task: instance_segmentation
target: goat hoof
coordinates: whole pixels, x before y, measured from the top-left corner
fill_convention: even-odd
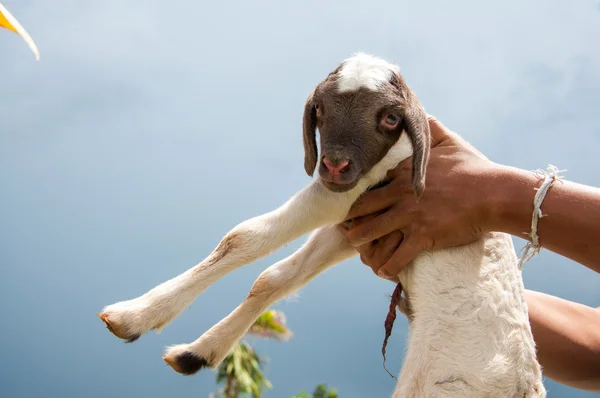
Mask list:
[[[100,318],[105,324],[107,328],[111,333],[117,337],[126,341],[126,343],[131,343],[137,340],[142,334],[136,333],[128,333],[117,323],[113,320],[109,319],[109,316],[106,312],[97,314]]]
[[[163,359],[172,369],[181,374],[186,375],[192,375],[196,373],[203,368],[210,367],[208,361],[204,358],[193,353],[189,351],[185,351],[178,354],[172,355],[168,354],[163,355]]]

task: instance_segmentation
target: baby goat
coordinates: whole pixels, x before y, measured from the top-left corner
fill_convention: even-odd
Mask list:
[[[279,300],[293,293],[329,267],[357,254],[336,227],[346,216],[351,206],[362,193],[384,180],[388,171],[412,155],[414,192],[419,196],[423,193],[430,143],[430,135],[427,117],[417,98],[405,83],[397,67],[379,58],[360,53],[345,60],[316,87],[306,101],[303,118],[304,168],[311,177],[317,169],[319,177],[276,210],[245,221],[233,228],[206,259],[180,275],[159,285],[140,297],[108,306],[99,315],[113,334],[131,343],[150,329],[160,330],[192,303],[195,298],[214,282],[228,273],[265,255],[308,232],[313,231],[306,243],[296,252],[266,269],[255,282],[246,298],[235,310],[193,342],[169,347],[162,358],[176,371],[189,376],[204,367],[216,367],[262,312]],[[411,316],[408,349],[393,397],[546,397],[529,321],[522,280],[511,238],[506,234],[490,233],[474,243],[449,249],[423,252],[398,276],[410,300]],[[316,128],[320,131],[321,156],[317,151]]]

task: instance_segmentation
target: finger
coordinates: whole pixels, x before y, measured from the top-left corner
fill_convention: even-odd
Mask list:
[[[412,156],[405,159],[401,162],[394,168],[387,172],[387,177],[393,180],[393,185],[402,192],[407,188],[412,188]]]
[[[400,245],[403,239],[403,233],[400,231],[394,231],[378,240],[377,243],[372,243],[371,256],[372,268],[376,274],[381,267],[391,258]]]
[[[345,223],[341,223],[336,225],[336,227],[347,239],[347,234],[349,230],[349,226]]]
[[[373,219],[379,215],[384,213],[384,211],[380,211],[382,212],[377,212],[369,214],[368,215],[355,217],[349,220],[344,222],[348,227],[348,231],[349,230],[356,227],[361,225]]]
[[[431,145],[433,148],[442,142],[452,138],[451,132],[439,121],[432,115],[428,115],[428,121],[429,125],[432,144]]]
[[[353,228],[362,224],[374,218],[381,213],[375,213],[364,216],[358,217],[348,219],[336,225],[336,226],[343,234],[347,236],[348,231]]]
[[[387,209],[397,201],[396,195],[393,194],[394,187],[389,184],[386,186],[369,191],[360,196],[353,204],[346,218],[347,219],[351,219],[364,216]]]
[[[380,265],[376,265],[373,260],[373,256],[375,249],[375,244],[371,242],[368,243],[356,248],[359,253],[361,262],[370,268],[376,275],[378,270],[380,267]]]
[[[410,217],[409,213],[400,211],[396,209],[392,209],[348,231],[348,240],[353,247],[357,247],[380,238],[397,230],[401,230],[409,223]]]
[[[387,278],[398,275],[425,247],[424,246],[419,239],[410,236],[405,239],[396,251],[390,260],[385,263],[378,271],[378,275],[383,278]]]
[[[395,231],[378,240],[367,243],[357,248],[362,263],[370,267],[376,275],[380,267],[388,261],[392,256],[402,241],[403,239],[403,233],[400,231]]]
[[[358,217],[347,220],[340,223],[336,225],[337,229],[348,239],[348,233],[351,229],[363,224],[368,221],[374,218],[381,213],[375,213],[366,216]]]
[[[361,254],[360,257],[361,262],[365,265],[368,266],[377,276],[377,272],[375,267],[371,265],[370,259],[363,254]]]
[[[365,261],[362,262],[364,262],[366,266],[367,265],[371,266],[373,262],[374,244],[371,242],[369,242],[365,244],[358,247],[357,246],[357,251],[360,253],[361,257],[361,262],[364,257]]]

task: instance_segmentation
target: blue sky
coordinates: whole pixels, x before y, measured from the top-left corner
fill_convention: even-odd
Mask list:
[[[216,388],[212,371],[185,378],[168,369],[160,358],[166,345],[190,342],[231,311],[244,298],[258,273],[299,246],[301,240],[220,280],[159,335],[152,333],[127,346],[109,334],[95,314],[105,305],[137,296],[202,260],[229,229],[244,219],[274,209],[310,181],[304,172],[301,139],[302,104],[311,89],[344,58],[357,51],[368,51],[398,64],[425,108],[495,161],[533,170],[554,163],[573,181],[598,186],[600,123],[597,118],[600,88],[600,2],[587,0],[577,2],[505,0],[501,2],[385,1],[221,2],[159,1],[2,0],[36,39],[42,58],[37,64],[25,44],[7,31],[0,36],[0,309],[3,317],[0,344],[0,386],[5,397],[205,397]],[[303,289],[297,298],[279,303],[296,336],[287,343],[258,342],[256,348],[269,359],[266,373],[275,386],[264,397],[286,397],[324,381],[339,390],[342,398],[389,396],[395,383],[382,368],[380,352],[388,298],[393,288],[354,258],[326,272]],[[593,306],[600,305],[600,275],[546,251],[525,266],[525,286]],[[399,371],[408,324],[400,317],[388,348],[388,368]],[[593,396],[546,381],[550,397],[588,397]]]

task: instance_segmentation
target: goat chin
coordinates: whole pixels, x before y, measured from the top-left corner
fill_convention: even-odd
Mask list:
[[[348,182],[360,170],[369,170],[351,188],[338,191],[316,179],[274,211],[243,221],[230,230],[211,253],[195,266],[138,297],[106,306],[99,315],[111,333],[131,343],[150,330],[159,331],[174,319],[213,283],[234,270],[265,256],[288,242],[310,232],[307,242],[294,253],[264,270],[256,280],[244,302],[192,343],[169,346],[163,358],[174,371],[187,375],[218,366],[264,310],[303,287],[324,270],[358,254],[334,225],[344,220],[350,208],[362,193],[384,181],[388,171],[412,156],[414,190],[419,196],[424,188],[430,136],[426,114],[395,66],[372,56],[358,54],[344,62],[313,90],[306,101],[303,119],[304,167],[309,176],[313,174],[321,157],[317,156],[316,129],[318,124],[321,138],[321,148],[349,167],[335,169]],[[408,348],[393,396],[397,398],[429,397],[546,397],[529,322],[523,284],[511,238],[505,234],[491,233],[468,245],[442,250],[422,252],[399,276],[410,300],[411,316]]]

